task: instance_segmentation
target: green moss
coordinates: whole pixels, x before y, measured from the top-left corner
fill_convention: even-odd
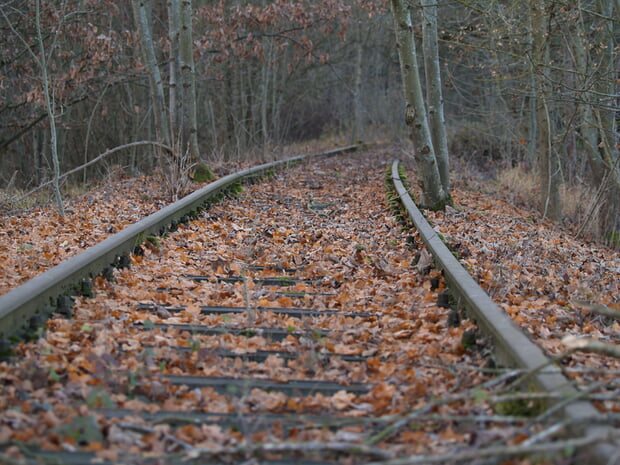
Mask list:
[[[608,233],[607,238],[611,246],[616,247],[620,247],[620,231],[616,230],[615,230]]]
[[[193,353],[197,352],[200,348],[201,342],[200,344],[200,340],[196,339],[191,339],[190,342],[190,348],[192,353]]]
[[[530,399],[515,399],[513,400],[508,400],[497,403],[493,406],[496,412],[502,415],[508,416],[531,417],[536,417],[545,411],[544,403],[540,400]]]
[[[290,286],[294,286],[295,282],[294,278],[287,276],[276,277],[276,282],[280,285],[284,287]]]
[[[145,240],[145,236],[143,232],[140,232],[136,237],[136,238],[134,242],[134,246],[133,248],[142,244]]]
[[[0,360],[7,360],[11,358],[14,354],[13,348],[11,342],[6,340],[0,340]]]
[[[103,434],[95,416],[77,416],[68,424],[60,425],[52,430],[61,437],[69,436],[77,443],[81,443],[86,444],[96,442],[103,442]]]
[[[146,241],[150,242],[151,243],[156,247],[158,248],[161,247],[161,242],[159,237],[152,235],[150,235],[146,237]]]
[[[87,404],[90,408],[117,408],[116,402],[104,391],[98,388],[94,388],[88,395],[86,400]]]
[[[453,206],[454,203],[451,195],[448,195],[446,198],[442,199],[435,204],[431,206],[427,206],[426,208],[432,211],[440,211],[445,210],[446,206]]]
[[[239,182],[235,182],[237,183],[232,184],[229,189],[229,193],[233,196],[234,196],[244,191],[242,184]]]
[[[461,339],[461,344],[464,349],[473,349],[477,346],[476,339],[476,335],[475,331],[465,331],[462,336]]]
[[[392,179],[391,168],[388,168],[385,173],[384,184],[386,195],[385,200],[388,207],[397,221],[402,227],[402,232],[412,228],[408,214],[404,209],[400,200],[400,197],[396,191]],[[399,165],[399,174],[403,183],[408,191],[408,182],[404,172],[402,165]]]
[[[215,176],[210,167],[204,162],[199,162],[196,166],[193,173],[192,179],[197,182],[205,182],[213,180]]]

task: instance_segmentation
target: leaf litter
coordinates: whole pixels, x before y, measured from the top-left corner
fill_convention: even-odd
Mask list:
[[[256,443],[300,444],[318,440],[325,444],[379,445],[388,458],[416,454],[435,454],[523,441],[544,426],[528,426],[527,417],[498,419],[491,399],[506,382],[492,382],[504,372],[487,368],[484,349],[463,345],[463,335],[475,330],[474,323],[464,318],[459,326],[449,324],[450,309],[437,306],[437,297],[445,289],[438,271],[420,273],[414,259],[420,245],[410,241],[411,231],[400,229],[384,200],[383,179],[391,154],[386,151],[318,161],[279,173],[266,183],[246,187],[239,197],[214,206],[140,256],[132,256],[132,269],[116,271],[114,284],[97,278],[94,299],[77,298],[73,320],[52,317],[41,339],[18,345],[15,359],[0,364],[0,433],[7,455],[19,456],[26,444],[49,450],[83,450],[113,461],[128,454],[156,456],[182,452],[203,457],[214,451],[248,455]],[[535,337],[557,331],[556,320],[577,331],[560,317],[550,320],[549,297],[571,299],[560,283],[572,283],[574,292],[603,290],[617,302],[617,287],[602,270],[618,265],[601,251],[576,246],[546,223],[529,221],[523,213],[505,204],[456,189],[457,210],[428,215],[462,253],[462,259],[505,309]],[[181,375],[273,380],[282,384],[306,379],[340,383],[344,388],[332,394],[317,392],[298,397],[237,384],[235,397],[212,389],[171,384],[166,377]],[[526,252],[541,256],[547,250],[556,267],[563,267],[556,235],[573,255],[581,250],[579,270],[590,270],[588,281],[554,272],[539,281],[540,262],[530,257],[513,264],[506,257],[527,257]],[[254,414],[318,415],[352,422],[337,431],[310,423],[289,430],[279,423],[253,425]],[[241,428],[205,422],[180,425],[145,420],[144,413],[179,415],[186,412],[232,414],[241,419]],[[295,318],[264,309],[292,307],[370,314],[361,317],[332,314]],[[230,314],[202,314],[202,306],[235,306],[246,311]],[[253,278],[291,278],[291,286],[261,286]],[[345,386],[362,383],[370,387],[366,394],[349,393]],[[360,463],[351,457],[378,452],[374,449],[344,454],[344,463]],[[277,339],[264,334],[271,328],[285,328],[289,334]],[[121,227],[101,209],[95,221]],[[219,334],[200,334],[197,324],[220,328]],[[105,416],[104,408],[127,409],[125,416]],[[34,258],[21,268],[35,271],[51,264],[38,264]],[[244,356],[270,352],[262,362]],[[49,223],[28,240],[34,244]],[[65,245],[55,260],[72,253]],[[25,278],[3,282],[6,289]],[[225,277],[240,277],[232,283],[217,280]],[[15,246],[15,238],[3,246],[5,251]],[[560,347],[551,343],[543,346],[552,352]],[[362,357],[360,361],[348,361],[345,355]],[[599,332],[606,325],[590,321]],[[209,276],[197,282],[187,276]],[[19,250],[9,261],[20,261]],[[251,334],[234,332],[251,328]],[[294,355],[286,359],[275,352]],[[594,359],[582,361],[592,367]]]

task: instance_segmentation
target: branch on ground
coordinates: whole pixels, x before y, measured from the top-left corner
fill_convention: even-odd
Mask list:
[[[586,301],[575,300],[571,300],[570,303],[573,307],[595,313],[615,319],[620,321],[620,311],[614,310],[602,304],[591,303]]]
[[[474,460],[486,458],[499,457],[523,456],[531,454],[568,451],[579,448],[591,445],[598,442],[612,440],[618,437],[619,433],[617,431],[613,431],[608,434],[602,435],[592,435],[564,440],[537,444],[522,445],[513,445],[490,447],[477,450],[460,450],[450,453],[427,456],[419,455],[387,461],[371,463],[366,465],[420,465],[424,464],[470,462]]]
[[[88,162],[62,174],[58,179],[60,181],[75,173],[79,172],[88,167],[96,163],[102,159],[114,153],[127,148],[144,145],[150,145],[161,148],[170,154],[174,154],[174,149],[164,144],[152,141],[139,141],[121,145],[107,150]],[[46,182],[31,190],[17,199],[13,200],[15,202],[20,202],[34,193],[48,186],[54,182],[53,180]]]
[[[382,449],[361,444],[346,442],[331,442],[312,441],[308,442],[259,443],[212,449],[208,448],[194,448],[186,455],[190,459],[216,457],[220,458],[227,455],[236,456],[241,455],[248,456],[254,456],[257,454],[266,454],[288,452],[322,452],[345,453],[351,455],[358,455],[369,456],[384,460],[389,460],[394,456],[387,451]]]
[[[563,344],[570,349],[585,352],[595,353],[612,357],[620,358],[620,346],[618,345],[606,343],[589,338],[583,338],[572,335],[568,335],[561,340]]]

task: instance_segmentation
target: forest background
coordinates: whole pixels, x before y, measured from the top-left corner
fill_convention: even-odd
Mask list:
[[[405,107],[390,2],[377,0],[253,1],[167,0],[101,1],[79,0],[2,1],[0,19],[0,203],[6,214],[28,207],[23,193],[51,180],[60,206],[63,193],[92,186],[114,176],[158,172],[173,184],[182,181],[199,160],[211,167],[268,159],[287,145],[320,138],[339,143],[406,140]],[[436,3],[443,98],[450,153],[460,172],[468,171],[483,189],[496,190],[518,204],[537,208],[544,215],[570,227],[575,232],[616,246],[620,244],[619,68],[620,0],[513,0],[441,0]],[[426,2],[409,2],[415,38],[421,41]],[[50,198],[49,192],[39,191],[35,202]]]

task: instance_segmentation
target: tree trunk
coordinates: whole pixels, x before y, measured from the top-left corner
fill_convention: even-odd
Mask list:
[[[593,101],[594,97],[588,89],[591,88],[594,77],[591,73],[592,69],[589,65],[589,58],[584,38],[585,34],[585,29],[583,23],[583,19],[580,13],[579,20],[572,23],[571,35],[573,52],[576,66],[576,83],[579,94],[576,98],[580,129],[579,134],[587,155],[590,167],[596,184],[599,186],[604,176],[604,166],[598,146],[598,126],[595,119],[593,109]]]
[[[264,58],[261,64],[261,87],[260,110],[260,131],[262,135],[262,145],[263,157],[266,157],[269,144],[269,140],[268,111],[269,95],[270,69],[269,57],[271,56],[271,44],[265,40],[263,40],[264,54]]]
[[[425,66],[425,75],[426,79],[428,112],[432,139],[443,189],[446,193],[450,192],[449,156],[448,143],[444,116],[442,86],[438,46],[437,21],[437,0],[421,0],[423,19],[423,51]]]
[[[542,202],[541,211],[544,217],[548,217],[555,221],[560,221],[562,216],[561,202],[559,188],[561,180],[561,169],[557,152],[552,149],[552,132],[549,103],[549,85],[550,79],[549,70],[546,64],[550,62],[548,39],[548,19],[545,0],[538,0],[531,5],[531,16],[533,43],[532,58],[534,62],[532,71],[536,78],[536,88],[532,91],[536,93],[537,105],[536,109],[537,115],[537,142]]]
[[[406,0],[390,0],[396,28],[396,40],[407,107],[406,112],[406,121],[411,130],[411,135],[414,146],[414,154],[418,168],[420,172],[419,183],[421,190],[421,203],[426,207],[434,210],[441,209],[449,202],[449,195],[443,189],[429,127],[420,79],[411,15]]]
[[[180,25],[180,38],[179,42],[180,52],[180,66],[182,81],[183,126],[182,130],[183,136],[183,151],[187,143],[192,161],[200,158],[200,152],[198,144],[197,131],[196,94],[194,59],[193,54],[192,13],[192,0],[181,0]]]
[[[166,112],[165,97],[162,78],[155,53],[153,36],[149,16],[152,6],[149,0],[133,0],[132,5],[134,9],[135,20],[139,31],[145,64],[148,74],[154,110],[154,117],[157,135],[166,145],[171,146],[171,139],[167,115]]]
[[[36,12],[36,22],[37,38],[40,54],[39,64],[41,68],[42,80],[44,91],[46,108],[50,123],[50,130],[53,174],[53,188],[59,213],[63,218],[65,215],[64,205],[60,189],[59,181],[60,177],[60,163],[58,149],[58,135],[56,125],[56,117],[51,92],[49,86],[49,82],[47,58],[41,29],[40,6],[40,1],[36,0],[35,6]]]
[[[363,122],[362,99],[363,67],[363,35],[360,27],[358,24],[358,40],[355,51],[355,62],[354,99],[353,104],[354,116],[352,136],[352,143],[358,143],[362,138]]]
[[[616,11],[614,16],[614,6],[611,2],[599,0],[599,9],[603,17],[611,19],[606,21],[605,38],[601,42],[605,45],[607,50],[603,54],[601,62],[602,73],[604,78],[600,80],[600,94],[604,96],[596,111],[596,118],[600,131],[601,149],[604,161],[607,183],[602,209],[604,213],[601,218],[601,227],[605,235],[610,241],[620,245],[620,144],[617,125],[618,111],[618,77],[617,59],[618,47],[616,41],[618,30],[617,22],[612,22],[611,18],[617,18],[620,13],[620,5],[616,1]]]
[[[169,59],[169,96],[168,101],[170,132],[173,139],[180,137],[178,133],[181,126],[179,115],[179,107],[182,101],[182,87],[179,86],[178,79],[180,78],[179,59],[180,13],[180,7],[179,0],[168,0],[167,4],[168,16],[168,35],[170,44]]]

